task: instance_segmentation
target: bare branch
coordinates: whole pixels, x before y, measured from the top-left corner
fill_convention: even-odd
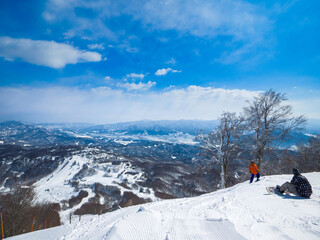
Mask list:
[[[224,188],[227,183],[227,172],[229,164],[231,154],[236,151],[239,147],[240,139],[245,129],[243,116],[237,117],[235,113],[223,112],[219,119],[220,122],[216,129],[208,134],[199,134],[196,138],[200,143],[200,147],[205,151],[210,154],[211,158],[210,159],[218,163],[220,167],[221,173],[221,187]]]
[[[271,149],[280,145],[285,139],[289,137],[292,132],[302,130],[306,120],[305,116],[293,117],[292,106],[283,104],[283,102],[287,100],[285,94],[275,92],[275,91],[271,89],[254,98],[253,102],[248,102],[249,106],[244,108],[244,112],[246,116],[248,125],[256,134],[253,136],[255,144],[252,149],[258,160],[258,167],[260,168],[264,153],[267,149]]]

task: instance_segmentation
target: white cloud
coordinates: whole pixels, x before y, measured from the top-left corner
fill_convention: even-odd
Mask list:
[[[131,74],[126,74],[126,77],[129,78],[137,79],[138,78],[142,79],[146,76],[143,74],[129,73]]]
[[[160,69],[155,72],[155,75],[158,76],[163,76],[169,73],[170,72],[177,73],[175,72],[180,72],[182,71],[172,69],[170,68],[162,68],[164,69]]]
[[[107,81],[109,81],[113,79],[109,76],[107,76],[103,78]]]
[[[92,49],[104,50],[105,48],[103,43],[98,44],[98,43],[94,44],[89,44],[88,47],[89,49],[94,50]]]
[[[111,40],[117,40],[116,34],[107,26],[106,19],[108,17],[117,15],[117,10],[112,7],[112,2],[108,0],[95,0],[91,1],[81,0],[49,0],[46,5],[47,5],[46,9],[41,16],[47,21],[51,23],[55,23],[61,21],[68,21],[69,23],[70,29],[66,31],[65,36],[67,38],[71,38],[77,36],[86,39],[107,38]],[[91,17],[84,17],[78,14],[76,10],[82,9],[87,9],[92,10]]]
[[[259,93],[255,91],[218,89],[210,88],[205,88],[197,86],[189,86],[191,87],[180,89],[169,89],[162,92],[144,91],[125,91],[112,89],[107,87],[103,87],[88,89],[82,89],[61,87],[39,88],[0,88],[0,112],[1,120],[10,119],[14,119],[28,121],[44,121],[54,122],[63,121],[105,123],[146,119],[156,120],[163,119],[175,120],[182,119],[200,119],[207,120],[216,119],[224,111],[241,112],[243,106],[246,106],[246,101],[251,99]],[[134,84],[132,85],[127,84],[126,87],[133,90],[145,85]],[[150,82],[148,86],[154,85],[156,83]]]
[[[68,64],[74,64],[82,62],[96,62],[101,61],[102,57],[99,53],[95,52],[80,50],[70,45],[62,43],[58,43],[53,41],[33,40],[29,39],[16,39],[9,37],[0,37],[0,57],[7,59],[21,59],[26,62],[38,65],[45,66],[58,69],[64,67]]]
[[[124,88],[129,91],[141,90],[144,91],[150,89],[152,86],[156,85],[156,82],[147,81],[149,82],[145,83],[140,82],[136,84],[137,83],[126,83],[122,84],[120,83],[116,86],[123,88]]]
[[[118,45],[117,47],[120,49],[130,53],[137,53],[139,52],[139,48],[135,47],[132,47],[130,42],[128,40],[124,40],[126,41],[123,41],[123,43]]]
[[[270,22],[266,17],[266,12],[263,16],[263,10],[256,6],[245,1],[231,0],[213,0],[209,1],[205,0],[177,1],[164,1],[152,0],[140,5],[131,6],[134,16],[157,29],[171,30],[175,30],[197,36],[214,37],[220,35],[227,36],[231,36],[238,40],[243,39],[251,41],[252,38],[261,38],[269,26]]]
[[[141,120],[141,119],[160,120],[199,119],[208,120],[217,119],[223,111],[237,112],[241,112],[243,107],[247,105],[246,101],[251,100],[258,95],[259,91],[252,91],[235,89],[231,90],[218,88],[191,86],[190,87],[179,89],[168,89],[162,92],[144,91],[127,91],[112,89],[108,87],[101,87],[89,89],[84,89],[61,87],[37,88],[14,88],[4,87],[0,88],[0,120],[10,120],[14,119],[18,120],[40,122],[83,122],[106,123]],[[320,119],[319,107],[320,101],[319,94],[314,94],[312,98],[306,99],[297,99],[287,102],[293,105],[295,114],[299,115],[304,114],[309,118]],[[133,89],[140,84],[131,85]],[[152,81],[149,85],[153,85]]]
[[[307,118],[316,119],[320,119],[320,114],[319,110],[320,102],[320,97],[315,98],[313,97],[307,97],[309,98],[305,98],[297,100],[289,100],[287,103],[293,106],[295,116],[296,115],[297,116],[301,115],[305,115]],[[318,92],[318,96],[320,96],[319,94]]]
[[[170,68],[166,69],[160,69],[155,72],[155,75],[160,76],[161,76],[165,75],[169,72]]]

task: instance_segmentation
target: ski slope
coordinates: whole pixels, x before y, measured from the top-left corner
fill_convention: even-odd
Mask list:
[[[98,182],[98,183],[109,186],[116,186],[122,193],[127,190],[119,184],[125,182],[127,186],[132,186],[136,181],[144,179],[142,171],[138,169],[132,170],[132,165],[128,162],[119,163],[119,165],[113,165],[112,162],[100,163],[95,163],[92,159],[79,155],[73,155],[70,159],[66,159],[52,174],[41,179],[33,185],[36,195],[36,202],[61,202],[77,195],[79,190],[77,192],[70,182],[78,179],[78,187],[88,192],[88,196],[82,199],[81,203],[69,209],[65,210],[59,214],[63,223],[69,221],[69,214],[73,212],[83,204],[89,201],[89,199],[95,196],[95,193],[92,191],[91,186]],[[136,189],[132,187],[131,191],[140,198],[147,198],[156,201],[157,199],[152,191],[146,193],[139,190],[143,188]],[[84,165],[89,165],[91,169],[94,169],[95,173],[90,176],[85,176],[79,179],[75,178]],[[133,175],[128,173],[137,170],[137,174]],[[108,158],[108,154],[104,157]],[[109,173],[105,173],[107,169]]]
[[[260,182],[248,183],[248,181],[226,189],[192,198],[168,200],[125,208],[98,216],[86,215],[80,221],[74,217],[73,223],[58,227],[18,236],[7,239],[14,240],[20,240],[24,239],[35,240],[49,239],[74,240],[82,239],[99,240],[185,240],[219,240],[226,239],[239,240],[246,239],[255,240],[286,239],[301,239],[316,240],[320,239],[320,173],[308,173],[303,175],[307,177],[313,188],[313,194],[310,200],[287,194],[282,196],[267,194],[265,187],[272,186],[291,180],[292,175],[265,176]]]

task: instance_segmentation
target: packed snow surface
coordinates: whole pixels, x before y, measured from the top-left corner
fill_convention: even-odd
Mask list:
[[[69,240],[87,239],[96,240],[100,239],[107,240],[158,240],[176,240],[197,239],[202,240],[211,239],[215,240],[228,239],[232,240],[249,239],[255,240],[272,239],[309,239],[320,239],[320,173],[307,173],[302,175],[307,177],[313,188],[313,194],[310,199],[306,199],[288,194],[283,195],[269,194],[266,190],[266,186],[273,186],[291,180],[292,175],[265,176],[260,182],[248,183],[248,181],[226,189],[197,197],[162,201],[125,208],[98,216],[86,215],[81,220],[74,218],[72,223],[58,227],[18,236],[7,239],[16,240],[26,239],[33,240],[52,239]]]

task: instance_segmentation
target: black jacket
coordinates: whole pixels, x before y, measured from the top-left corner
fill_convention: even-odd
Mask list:
[[[305,197],[310,197],[312,193],[312,188],[309,182],[305,177],[301,175],[297,175],[292,178],[291,183],[295,185],[296,189],[300,196]]]

